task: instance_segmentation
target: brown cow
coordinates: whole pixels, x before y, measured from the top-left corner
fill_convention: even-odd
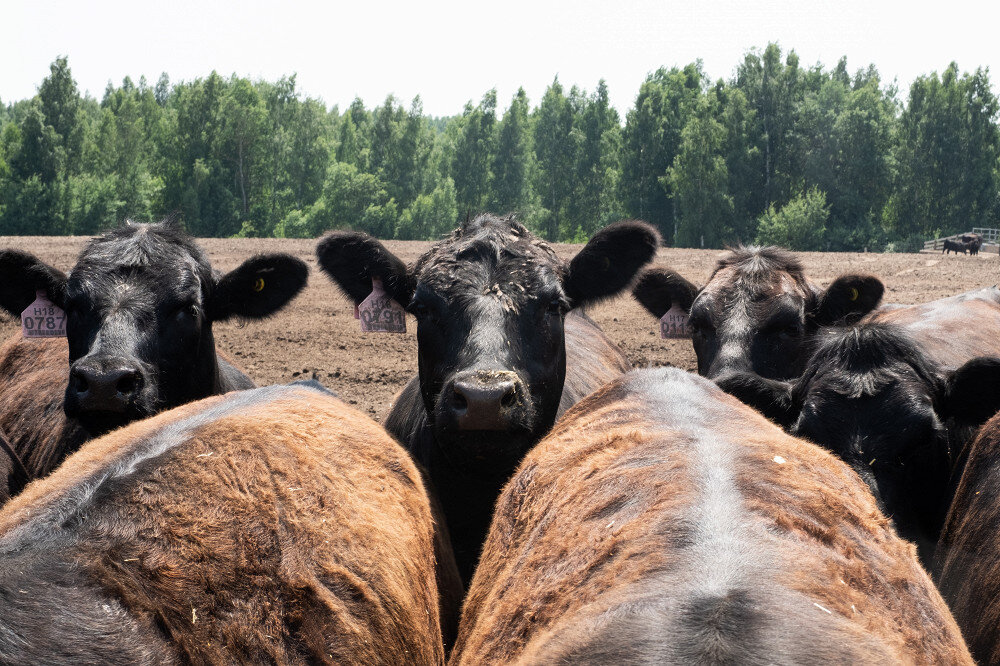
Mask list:
[[[452,664],[771,663],[972,663],[954,619],[915,556],[914,548],[897,537],[863,482],[849,467],[818,447],[788,435],[702,378],[672,368],[631,372],[578,403],[527,457],[500,497],[493,524],[467,598]]]
[[[970,454],[942,531],[936,555],[938,584],[968,642],[974,656],[981,664],[1000,664],[1000,525],[1000,415],[996,415],[982,427],[970,450]]]
[[[63,402],[69,365],[67,344],[64,338],[25,340],[17,334],[0,346],[0,431],[13,451],[0,453],[0,506],[19,492],[28,481],[48,474],[87,439],[85,431],[64,413]]]
[[[7,664],[192,663],[239,663],[438,664],[443,661],[432,553],[433,527],[424,486],[407,453],[378,425],[314,384],[266,387],[209,398],[142,420],[87,444],[48,477],[31,485],[0,512],[0,662]]]
[[[838,277],[825,291],[807,281],[802,265],[795,256],[779,247],[750,247],[734,248],[719,260],[706,285],[700,289],[674,272],[663,268],[648,269],[633,289],[634,296],[651,313],[659,319],[675,304],[688,313],[699,374],[712,378],[734,371],[752,371],[767,378],[784,379],[799,375],[810,352],[810,341],[818,327],[861,316],[877,306],[885,288],[878,278],[868,275],[846,274]]]

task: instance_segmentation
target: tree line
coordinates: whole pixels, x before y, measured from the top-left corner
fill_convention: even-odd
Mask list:
[[[406,108],[392,96],[371,110],[359,98],[343,110],[299,93],[294,75],[271,82],[217,74],[173,84],[165,73],[152,87],[143,79],[107,86],[101,101],[80,94],[65,56],[55,59],[33,98],[0,105],[0,235],[93,235],[128,218],[145,221],[176,214],[192,234],[205,237],[315,237],[327,229],[351,227],[385,239],[439,239],[463,217],[481,211],[516,212],[527,225],[549,240],[580,241],[608,222],[631,216],[656,224],[670,245],[714,248],[748,242],[773,243],[800,250],[914,250],[924,238],[1000,225],[1000,125],[987,69],[963,74],[956,64],[912,82],[905,104],[873,65],[850,74],[843,57],[834,68],[801,66],[796,53],[771,44],[748,52],[730,79],[711,80],[699,62],[649,73],[623,120],[612,106],[603,80],[591,92],[554,80],[535,107],[521,88],[501,112],[494,89],[453,117],[424,115],[419,96]]]

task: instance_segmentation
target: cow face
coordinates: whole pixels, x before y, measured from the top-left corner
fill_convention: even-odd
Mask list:
[[[823,332],[805,373],[795,381],[781,382],[746,373],[725,376],[716,381],[723,389],[756,408],[794,434],[825,447],[853,467],[869,485],[874,495],[905,537],[921,541],[926,548],[932,545],[947,505],[947,490],[955,456],[953,441],[967,427],[981,424],[1000,408],[1000,359],[973,359],[954,372],[942,372],[927,361],[900,328],[888,324],[868,323],[849,329]]]
[[[78,419],[92,436],[154,413],[217,392],[220,380],[211,323],[233,317],[260,318],[277,311],[304,286],[308,269],[302,261],[286,255],[260,255],[220,278],[214,274],[204,253],[189,237],[169,223],[154,224],[130,224],[89,242],[68,277],[27,253],[11,250],[0,253],[0,279],[9,285],[0,295],[2,308],[16,315],[34,299],[35,289],[42,289],[66,312],[70,370],[64,405],[67,416]]]
[[[440,449],[453,465],[465,471],[509,472],[527,449],[553,424],[564,382],[566,361],[563,321],[568,310],[615,295],[628,286],[638,269],[653,257],[660,239],[654,230],[642,222],[622,222],[601,230],[567,266],[550,248],[514,219],[483,215],[467,223],[424,255],[409,269],[373,238],[354,232],[333,232],[321,241],[317,249],[320,265],[357,304],[371,292],[371,277],[380,277],[387,291],[417,318],[419,384],[424,405]]]
[[[632,292],[640,303],[656,317],[662,317],[675,303],[687,311],[700,375],[712,378],[736,371],[752,371],[764,377],[780,379],[796,376],[809,352],[808,340],[818,327],[865,314],[878,304],[884,290],[882,283],[871,275],[842,275],[825,291],[817,290],[806,282],[801,265],[791,254],[777,248],[748,247],[731,251],[719,261],[708,283],[701,290],[672,271],[653,269],[646,271]]]

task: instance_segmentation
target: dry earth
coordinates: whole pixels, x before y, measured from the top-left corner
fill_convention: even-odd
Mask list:
[[[284,310],[267,321],[217,324],[215,328],[217,344],[259,384],[282,383],[313,376],[370,415],[381,418],[395,394],[416,371],[415,320],[407,317],[407,334],[362,334],[350,304],[317,268],[313,240],[237,239],[207,239],[200,241],[217,269],[228,271],[253,254],[268,251],[288,252],[304,259],[311,268],[309,287]],[[995,253],[976,256],[929,254],[800,253],[809,278],[823,287],[844,272],[868,272],[879,276],[887,285],[886,302],[909,304],[926,301],[1000,282],[1000,259]],[[590,314],[638,367],[672,365],[693,371],[695,367],[694,355],[688,340],[660,340],[656,321],[627,294],[590,310]],[[0,237],[0,248],[12,247],[32,252],[59,269],[68,271],[87,239],[79,237]],[[655,262],[672,268],[699,285],[708,277],[720,250],[662,249]],[[430,242],[389,242],[386,247],[410,263],[430,246]],[[18,333],[19,322],[6,317],[0,324],[0,337]],[[580,245],[556,245],[559,256],[569,259],[580,249]]]

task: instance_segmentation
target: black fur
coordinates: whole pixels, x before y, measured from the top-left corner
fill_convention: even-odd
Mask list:
[[[385,420],[386,426],[426,468],[440,494],[460,568],[466,581],[471,575],[497,493],[525,453],[550,428],[556,417],[567,371],[564,319],[569,309],[610,297],[628,286],[640,267],[654,256],[660,237],[650,226],[640,222],[622,222],[602,230],[567,266],[547,243],[535,237],[512,216],[502,218],[486,214],[466,221],[446,239],[436,244],[408,269],[376,240],[354,232],[333,232],[321,240],[316,249],[321,267],[356,304],[371,293],[371,276],[380,276],[387,291],[417,318],[418,379],[408,385]],[[461,416],[469,410],[462,387],[471,384],[493,387],[508,382],[511,388],[488,426],[470,425]]]
[[[303,262],[287,255],[257,255],[221,279],[215,275],[203,250],[174,223],[127,224],[88,242],[68,277],[28,254],[11,250],[0,255],[0,275],[6,275],[9,293],[25,294],[37,287],[41,279],[47,279],[52,299],[66,310],[71,369],[64,404],[67,415],[77,420],[94,436],[164,409],[209,395],[252,386],[249,378],[216,357],[212,321],[233,317],[258,318],[274,313],[305,286],[308,269]],[[96,385],[117,372],[124,378],[104,390],[108,397],[95,401]],[[20,302],[4,302],[4,309],[16,310]]]
[[[1000,407],[1000,359],[974,359],[950,374],[930,362],[902,328],[887,323],[867,322],[848,328],[824,329],[817,337],[817,346],[802,376],[792,382],[772,382],[748,373],[721,378],[718,385],[797,435],[811,440],[839,455],[866,480],[888,516],[894,520],[901,535],[916,542],[927,563],[950,500],[950,483],[970,425],[979,425]]]
[[[50,301],[63,308],[65,301],[65,288],[66,278],[65,274],[41,262],[32,254],[18,250],[9,249],[0,251],[0,308],[17,318],[36,298],[36,291],[45,290]]]
[[[874,275],[842,275],[824,291],[807,282],[802,265],[793,254],[780,248],[751,246],[732,249],[718,261],[708,283],[700,289],[670,270],[649,269],[633,290],[633,295],[655,317],[660,318],[677,302],[689,312],[689,323],[700,374],[712,378],[735,372],[751,371],[770,379],[787,379],[799,375],[811,350],[811,339],[820,325],[852,322],[878,305],[885,288]]]

